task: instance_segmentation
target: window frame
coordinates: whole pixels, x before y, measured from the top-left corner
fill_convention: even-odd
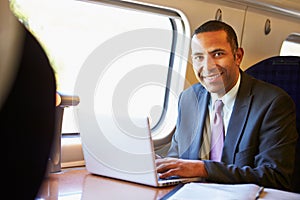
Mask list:
[[[123,1],[97,0],[79,0],[79,1],[88,3],[99,4],[107,6],[110,6],[142,12],[146,12],[168,17],[173,28],[172,33],[173,37],[169,60],[169,71],[167,77],[166,87],[163,106],[163,111],[157,124],[152,128],[153,134],[154,145],[156,148],[160,148],[169,142],[176,125],[177,115],[173,115],[177,112],[177,102],[180,92],[184,89],[186,70],[188,64],[190,29],[187,19],[181,11],[173,9],[139,2]],[[76,153],[83,159],[81,149],[77,147],[81,145],[80,140],[74,139],[74,135],[80,137],[80,133],[72,133],[72,137],[68,136],[71,134],[62,135],[61,151],[62,159],[62,167],[66,166],[71,167],[73,165],[69,163],[78,163],[78,161],[71,161],[67,158],[63,156]],[[175,90],[175,98],[171,99],[170,100],[171,90]],[[25,26],[30,29],[26,21],[22,21]],[[172,100],[174,105],[176,102],[176,106],[170,107]]]
[[[297,45],[297,49],[300,49],[300,33],[292,33],[288,35],[288,36],[283,42],[281,46],[280,53],[281,56],[300,56],[300,52],[300,51],[295,51],[294,48],[296,47],[292,47],[286,43],[290,43],[294,45]],[[295,53],[295,52],[299,52],[299,53]]]

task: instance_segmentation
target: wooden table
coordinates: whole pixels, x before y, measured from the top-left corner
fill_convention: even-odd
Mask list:
[[[80,199],[84,200],[103,199],[107,199],[111,200],[116,199],[135,199],[142,200],[146,199],[152,200],[159,199],[175,187],[173,186],[162,188],[157,188],[153,187],[110,178],[89,174],[84,167],[81,168],[72,168],[62,169],[62,171],[58,173],[51,173],[46,177],[39,193],[36,199],[43,199],[47,200],[58,199],[62,199],[75,200]]]

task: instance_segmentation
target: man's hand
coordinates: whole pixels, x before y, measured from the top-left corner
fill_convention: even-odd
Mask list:
[[[173,158],[162,158],[161,160],[159,157],[156,161],[157,172],[160,173],[160,178],[166,178],[171,176],[190,177],[201,177],[205,178],[208,176],[203,161],[199,160],[188,160]]]

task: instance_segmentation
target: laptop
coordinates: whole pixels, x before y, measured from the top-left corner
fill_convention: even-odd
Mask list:
[[[90,118],[86,117],[79,120],[84,159],[87,171],[93,174],[136,183],[157,187],[161,187],[196,181],[201,181],[201,179],[197,177],[193,178],[184,178],[174,177],[166,179],[160,179],[156,170],[155,159],[155,153],[151,135],[150,123],[148,117],[131,119],[128,117],[118,117],[117,119],[108,115],[99,115]]]

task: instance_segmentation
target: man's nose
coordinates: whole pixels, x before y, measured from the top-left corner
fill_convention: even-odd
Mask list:
[[[209,55],[207,56],[205,56],[203,62],[203,66],[204,70],[209,71],[213,69],[214,67],[215,69],[215,63],[213,58]]]

